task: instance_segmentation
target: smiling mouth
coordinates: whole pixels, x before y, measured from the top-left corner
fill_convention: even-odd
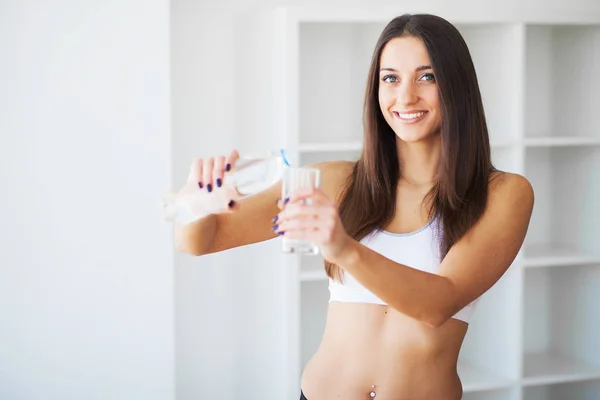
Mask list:
[[[393,115],[395,119],[399,120],[404,123],[416,123],[421,121],[425,116],[428,112],[427,111],[423,111],[408,113],[401,113],[396,111],[392,111]]]

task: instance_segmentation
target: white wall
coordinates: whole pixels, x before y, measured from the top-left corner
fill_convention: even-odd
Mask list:
[[[170,185],[169,1],[162,0],[112,0],[99,2],[14,0],[0,2],[0,394],[0,398],[9,400],[58,399],[153,399],[174,399],[174,352],[173,257],[170,230],[161,220],[158,198]]]
[[[285,377],[283,353],[285,342],[279,336],[286,331],[279,325],[285,320],[278,300],[279,288],[271,284],[273,270],[266,265],[259,252],[267,246],[263,244],[255,248],[238,249],[228,253],[199,258],[180,256],[176,258],[177,393],[180,400],[207,398],[282,399]],[[235,19],[240,13],[280,5],[298,6],[302,5],[394,7],[401,12],[404,6],[412,10],[419,6],[423,12],[436,12],[443,16],[443,10],[469,9],[474,10],[489,9],[502,15],[535,18],[540,9],[551,7],[566,15],[586,10],[590,13],[600,13],[600,3],[596,0],[509,0],[502,2],[474,0],[426,0],[419,3],[405,0],[370,1],[366,0],[225,0],[215,1],[173,0],[171,20],[172,29],[173,119],[173,133],[174,181],[182,182],[193,157],[227,151],[243,142],[244,128],[236,125],[236,97],[245,81],[251,79],[240,60],[236,56]]]

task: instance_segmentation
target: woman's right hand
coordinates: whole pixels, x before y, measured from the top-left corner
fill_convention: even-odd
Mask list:
[[[239,208],[239,201],[240,196],[233,186],[226,184],[226,175],[234,171],[235,164],[239,157],[239,153],[234,149],[228,157],[222,156],[195,159],[191,165],[186,186],[205,191],[210,194],[211,203],[216,202],[217,212],[232,212]]]

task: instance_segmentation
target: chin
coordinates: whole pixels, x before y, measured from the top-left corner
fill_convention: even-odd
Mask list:
[[[405,129],[405,127],[401,127],[394,130],[398,139],[408,143],[415,143],[419,142],[428,141],[434,138],[439,137],[439,130],[422,129],[414,130],[409,129]]]

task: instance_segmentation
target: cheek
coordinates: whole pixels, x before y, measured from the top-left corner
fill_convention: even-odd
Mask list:
[[[436,111],[436,113],[439,113],[440,110],[439,103],[437,96],[433,98],[431,102],[432,106]]]
[[[427,102],[431,108],[432,108],[439,112],[439,99],[437,90],[430,90],[423,94],[423,97],[427,99]]]
[[[382,90],[380,89],[378,93],[379,104],[381,109],[384,111],[388,109],[389,107],[393,105],[394,99],[389,90]]]

